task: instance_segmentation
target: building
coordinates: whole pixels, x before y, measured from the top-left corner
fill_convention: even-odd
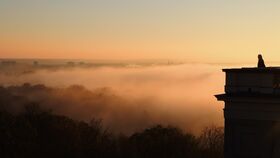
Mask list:
[[[37,61],[33,61],[33,66],[38,66],[39,64],[39,62]]]
[[[226,78],[225,93],[223,94],[216,95],[216,98],[220,101],[224,101],[225,105],[224,109],[225,127],[225,146],[224,150],[225,158],[280,158],[280,68],[274,67],[269,67],[267,68],[250,68],[228,69],[222,69],[226,74]]]

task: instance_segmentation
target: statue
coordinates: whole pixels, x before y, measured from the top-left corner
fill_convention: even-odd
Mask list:
[[[258,57],[258,68],[265,68],[266,67],[263,59],[261,54],[259,54]]]

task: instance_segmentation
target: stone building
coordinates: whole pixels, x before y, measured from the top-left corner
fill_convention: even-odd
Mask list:
[[[226,74],[225,94],[216,95],[216,98],[220,101],[224,101],[225,105],[224,109],[225,127],[225,144],[224,148],[225,158],[280,158],[280,68],[274,67],[270,67],[266,68],[250,68],[228,69],[222,69]]]

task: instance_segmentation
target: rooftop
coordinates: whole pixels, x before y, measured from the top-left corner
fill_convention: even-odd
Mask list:
[[[280,73],[280,67],[268,67],[264,68],[250,67],[245,67],[241,68],[237,68],[223,69],[223,72],[251,72],[266,73],[272,73],[270,72],[276,73]]]

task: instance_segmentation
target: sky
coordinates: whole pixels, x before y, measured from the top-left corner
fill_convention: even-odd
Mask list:
[[[267,61],[280,61],[280,20],[280,1],[248,0],[236,0],[232,1],[222,0],[39,0],[0,0],[0,58],[52,58],[87,59],[112,59],[116,60],[125,59],[181,59],[194,62],[220,62],[224,63],[253,62],[257,61],[257,54],[261,52]]]

